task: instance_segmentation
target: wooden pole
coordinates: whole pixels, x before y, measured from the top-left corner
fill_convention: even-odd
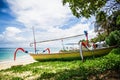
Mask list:
[[[35,34],[34,27],[32,27],[34,40],[34,50],[36,54],[36,45]]]

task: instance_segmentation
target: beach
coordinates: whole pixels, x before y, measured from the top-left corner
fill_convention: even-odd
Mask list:
[[[0,70],[10,68],[11,66],[24,65],[29,64],[35,62],[37,62],[28,54],[26,54],[21,51],[18,51],[16,56],[16,60],[14,61],[13,57],[14,59],[14,53],[16,49],[17,48],[0,48]],[[26,48],[24,49],[30,52],[32,52],[35,51],[31,48]],[[52,52],[56,52],[60,49],[58,48],[52,48],[52,50],[51,48]],[[40,48],[41,53],[43,49],[44,48]]]
[[[24,56],[16,58],[15,62],[14,60],[9,60],[0,62],[0,70],[9,68],[13,66],[22,65],[24,65],[36,62],[31,56],[27,55],[28,56]]]
[[[78,59],[78,60],[63,61],[55,60],[57,61],[34,62],[34,60],[28,55],[29,56],[25,56],[17,57],[15,62],[13,61],[7,61],[6,63],[4,62],[0,62],[0,65],[1,69],[4,69],[6,70],[1,70],[0,73],[0,80],[120,80],[120,67],[119,65],[120,61],[120,57],[119,53],[120,49],[114,49],[108,54],[100,57],[88,58],[83,62],[82,61]],[[10,68],[9,69],[5,69],[6,68]],[[13,66],[15,67],[10,67]],[[31,63],[33,64],[30,64]],[[29,65],[26,65],[27,64]],[[20,66],[17,66],[18,65]]]

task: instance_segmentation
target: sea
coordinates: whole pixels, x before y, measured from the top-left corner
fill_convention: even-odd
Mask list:
[[[13,61],[14,59],[14,53],[16,49],[17,48],[0,48],[0,62],[9,61]],[[25,56],[29,56],[29,53],[32,52],[34,53],[34,48],[23,48],[27,51],[29,52],[27,53],[25,53],[19,50],[17,53],[16,57],[19,58],[24,58]],[[58,52],[59,52],[60,48],[50,48],[51,52],[51,53]],[[37,48],[37,53],[42,53],[45,48],[39,48],[38,50]],[[43,53],[46,54],[47,54],[47,52]]]

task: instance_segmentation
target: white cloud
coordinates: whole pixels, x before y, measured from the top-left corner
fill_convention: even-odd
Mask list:
[[[25,24],[27,28],[28,27],[35,26],[39,28],[45,29],[48,28],[49,30],[49,26],[52,27],[57,25],[61,25],[70,18],[72,14],[71,13],[68,7],[63,6],[61,0],[36,0],[38,1],[32,0],[8,0],[9,4],[10,2],[12,6],[10,7],[17,16],[17,20]]]
[[[4,36],[4,40],[8,41],[9,42],[15,42],[24,41],[25,39],[19,35],[22,31],[19,29],[15,27],[7,27],[5,31],[5,33],[4,31],[2,35]]]
[[[7,1],[10,5],[10,7],[13,12],[16,16],[16,20],[24,24],[25,26],[26,27],[21,30],[19,28],[11,27],[6,28],[6,31],[3,33],[6,39],[6,40],[11,41],[26,41],[31,42],[33,41],[32,28],[30,27],[34,26],[35,28],[35,30],[36,40],[39,41],[45,40],[58,38],[70,36],[81,34],[83,34],[83,31],[86,30],[90,32],[89,29],[90,23],[87,22],[86,24],[78,23],[74,24],[74,25],[67,29],[61,29],[60,26],[62,26],[68,22],[69,24],[69,20],[74,17],[71,12],[68,6],[63,6],[62,4],[62,0],[29,0],[7,0]],[[83,21],[86,21],[85,17],[84,19],[83,17],[82,20],[79,22]],[[56,42],[52,42],[49,44],[53,43],[52,45]],[[58,40],[58,42],[56,44],[60,42]],[[49,45],[46,43],[45,43],[45,44]],[[89,36],[92,37],[94,36]],[[84,38],[83,36],[82,38]]]
[[[3,33],[9,37],[10,36],[14,36],[19,33],[21,32],[21,30],[15,27],[7,27],[5,32]]]
[[[4,36],[0,34],[0,40],[1,42],[4,38]]]

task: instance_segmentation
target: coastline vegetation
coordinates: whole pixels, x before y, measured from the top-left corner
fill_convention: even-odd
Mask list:
[[[120,48],[116,48],[118,49],[113,49],[109,54],[101,57],[93,58],[87,58],[85,62],[79,61],[81,60],[64,61],[54,61],[40,62],[36,62],[31,64],[25,65],[12,66],[11,68],[5,70],[1,70],[0,73],[0,80],[107,80],[111,79],[111,75],[114,80],[120,79],[120,75],[119,77],[120,71]],[[109,74],[115,72],[117,74]]]

